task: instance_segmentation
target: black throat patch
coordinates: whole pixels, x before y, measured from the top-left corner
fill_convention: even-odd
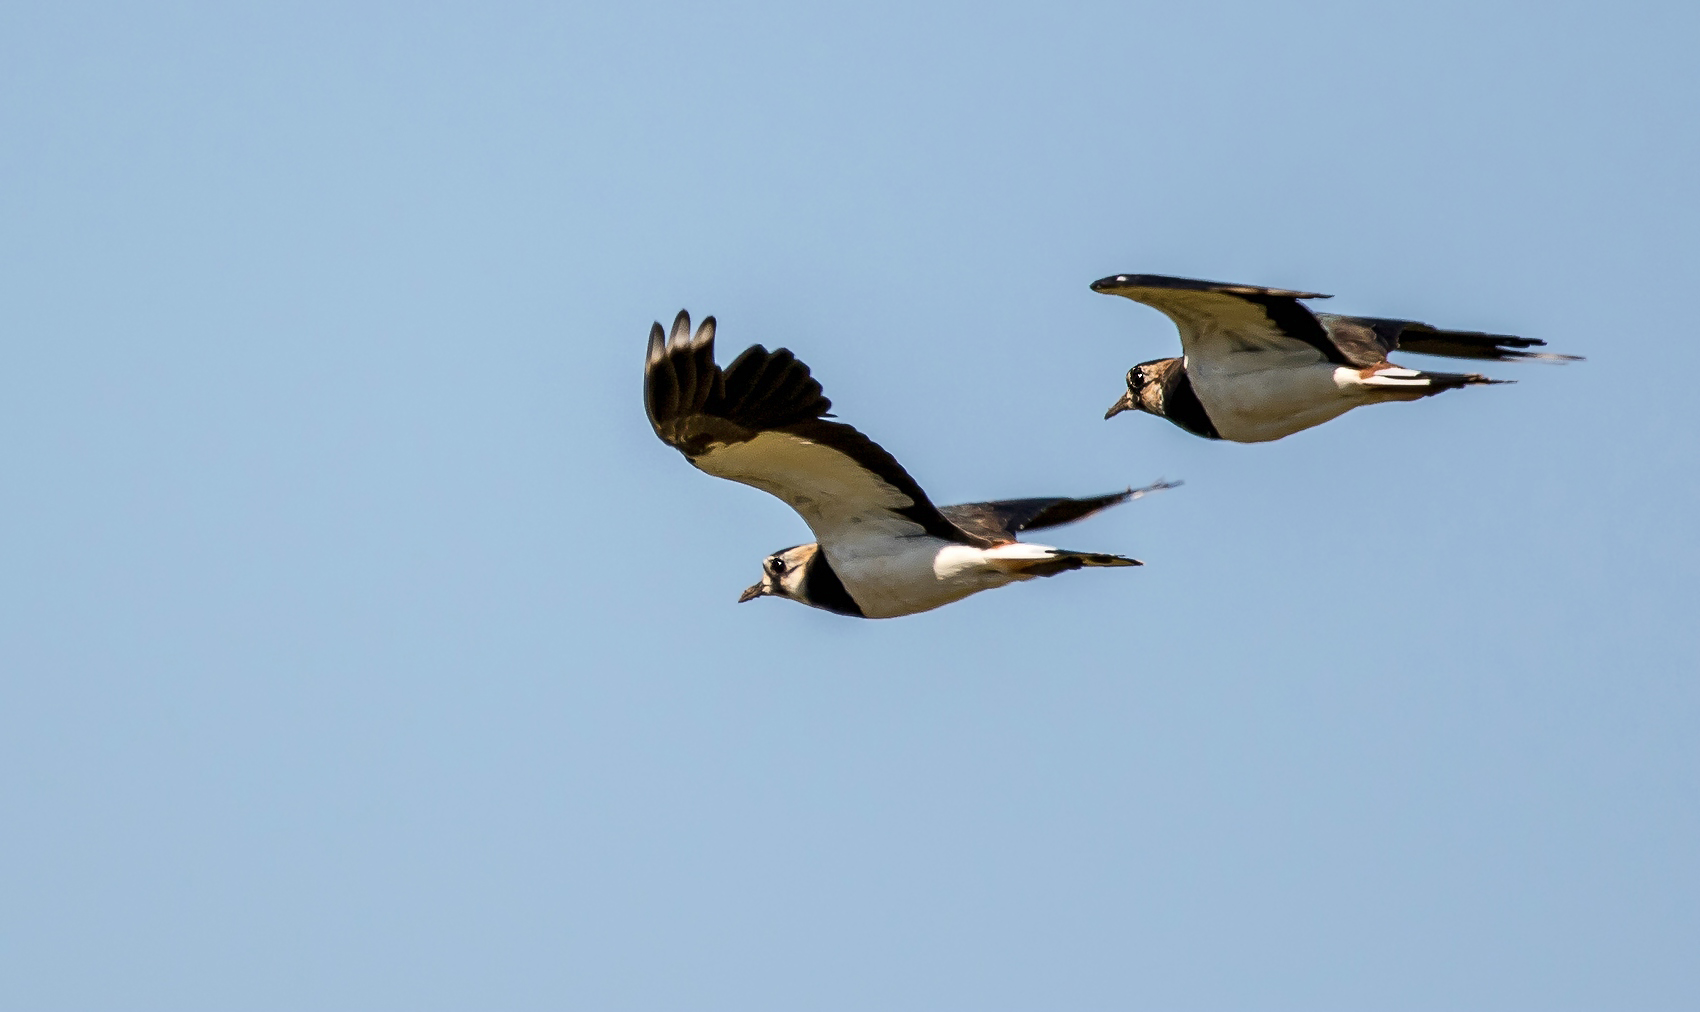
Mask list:
[[[1191,433],[1211,439],[1222,438],[1197,397],[1184,366],[1173,369],[1164,384],[1164,416],[1173,423]]]
[[[850,595],[839,577],[831,566],[824,549],[819,549],[808,562],[801,588],[810,605],[840,614],[856,617],[865,617],[863,611]]]

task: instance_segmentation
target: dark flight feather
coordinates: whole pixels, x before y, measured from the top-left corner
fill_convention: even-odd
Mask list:
[[[959,527],[990,540],[1002,542],[1013,541],[1021,531],[1044,529],[1078,521],[1108,508],[1153,492],[1175,487],[1181,484],[1160,481],[1146,487],[1086,498],[1046,497],[950,505],[939,508],[940,512]]]
[[[770,352],[758,344],[743,351],[724,372],[714,363],[715,318],[707,317],[693,337],[688,314],[682,310],[665,338],[659,322],[652,327],[645,367],[645,405],[656,436],[694,460],[714,447],[748,441],[765,431],[781,431],[839,452],[910,499],[912,505],[893,510],[940,539],[985,547],[988,540],[964,530],[947,519],[891,454],[850,425],[825,419],[832,405],[806,366],[784,347]]]
[[[1205,296],[1224,296],[1257,306],[1263,313],[1276,333],[1315,348],[1328,361],[1338,364],[1349,364],[1341,351],[1333,342],[1315,314],[1298,300],[1331,298],[1325,294],[1157,275],[1118,275],[1101,279],[1090,286],[1096,291],[1127,295],[1138,301],[1146,301],[1129,294],[1128,289],[1143,289],[1198,293]],[[1201,307],[1210,306],[1209,298],[1184,299]],[[1162,310],[1158,303],[1148,303]]]
[[[1336,344],[1361,349],[1357,355],[1367,357],[1378,349],[1382,358],[1394,350],[1452,358],[1494,360],[1529,359],[1551,361],[1579,361],[1580,357],[1547,352],[1532,352],[1525,349],[1545,346],[1546,342],[1539,339],[1474,332],[1442,330],[1420,322],[1387,318],[1350,317],[1331,314],[1317,314]],[[1364,367],[1376,363],[1366,360]]]

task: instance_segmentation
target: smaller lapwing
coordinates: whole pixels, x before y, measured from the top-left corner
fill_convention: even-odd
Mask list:
[[[1084,499],[1042,498],[937,507],[891,455],[848,424],[827,420],[831,405],[807,367],[787,350],[750,346],[723,371],[714,361],[715,319],[707,317],[693,335],[688,314],[680,311],[668,335],[657,322],[651,330],[645,369],[645,407],[656,434],[702,471],[761,489],[783,500],[801,515],[818,540],[774,553],[764,561],[761,581],[742,592],[740,602],[772,595],[852,617],[888,618],[926,611],[987,589],[1085,567],[1137,567],[1139,560],[1108,554],[1072,551],[1016,541],[1016,533],[1074,521],[1169,484]]]
[[[1524,350],[1546,344],[1538,339],[1439,329],[1412,321],[1312,313],[1301,301],[1329,295],[1152,275],[1117,275],[1094,282],[1091,289],[1149,305],[1167,315],[1179,329],[1184,356],[1143,362],[1127,372],[1127,391],[1105,414],[1106,419],[1130,409],[1154,414],[1205,438],[1251,443],[1274,440],[1323,423],[1363,404],[1414,400],[1465,386],[1508,382],[1476,374],[1418,371],[1393,364],[1386,356],[1394,350],[1464,359],[1571,361],[1577,357]]]

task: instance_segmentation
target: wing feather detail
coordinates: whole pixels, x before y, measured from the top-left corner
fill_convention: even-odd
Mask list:
[[[848,424],[825,420],[832,406],[808,368],[787,349],[746,348],[723,372],[713,361],[714,318],[707,318],[693,336],[688,315],[682,311],[665,337],[659,323],[652,328],[646,357],[645,406],[656,435],[706,473],[763,489],[786,502],[802,516],[824,548],[845,547],[868,538],[931,535],[958,543],[984,546],[988,540],[960,528],[935,507],[917,483],[887,451]]]
[[[960,504],[941,507],[941,513],[965,529],[991,539],[1004,542],[1013,541],[1020,532],[1058,526],[1084,519],[1119,504],[1137,499],[1154,492],[1177,487],[1182,483],[1159,481],[1148,486],[1085,498],[1047,497]]]
[[[1317,314],[1333,340],[1343,348],[1353,347],[1359,356],[1378,354],[1383,358],[1394,350],[1452,358],[1502,361],[1519,359],[1558,362],[1581,360],[1579,356],[1526,350],[1545,346],[1546,342],[1540,339],[1475,332],[1442,330],[1420,322],[1387,318],[1354,317],[1331,314]]]
[[[1329,297],[1323,294],[1153,275],[1119,275],[1094,282],[1093,290],[1120,295],[1155,308],[1170,318],[1179,330],[1189,369],[1231,374],[1325,362],[1350,364],[1317,318],[1300,300]]]
[[[1528,350],[1546,345],[1539,339],[1465,331],[1445,331],[1417,321],[1312,313],[1300,300],[1329,297],[1321,294],[1152,275],[1117,275],[1093,283],[1093,290],[1123,296],[1156,308],[1173,320],[1180,332],[1189,373],[1232,375],[1325,362],[1363,370],[1386,364],[1393,350],[1457,358],[1492,360],[1526,359],[1558,362],[1579,360],[1578,356]]]

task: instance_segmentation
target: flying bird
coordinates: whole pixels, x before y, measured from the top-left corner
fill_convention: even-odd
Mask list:
[[[892,455],[850,425],[828,420],[831,404],[810,372],[789,350],[751,346],[722,371],[714,359],[715,320],[709,316],[692,335],[689,315],[681,310],[668,334],[657,322],[651,330],[645,366],[645,406],[656,435],[702,471],[761,489],[783,500],[800,514],[818,540],[773,553],[764,560],[761,581],[742,592],[740,602],[771,595],[844,615],[882,619],[926,611],[986,589],[1084,567],[1140,566],[1140,561],[1113,554],[1071,551],[1016,541],[1018,532],[1064,524],[1170,484],[1082,499],[1053,497],[937,507]]]
[[[1395,365],[1386,356],[1395,350],[1465,359],[1570,361],[1576,356],[1527,351],[1546,343],[1537,339],[1463,331],[1445,331],[1414,321],[1314,313],[1299,300],[1330,298],[1322,294],[1152,275],[1116,275],[1092,283],[1093,291],[1125,297],[1162,311],[1179,329],[1184,356],[1141,362],[1126,373],[1127,392],[1106,412],[1106,419],[1127,410],[1146,411],[1204,438],[1250,443],[1274,440],[1323,423],[1363,404],[1413,400],[1466,386],[1508,382],[1473,373],[1428,372]]]

